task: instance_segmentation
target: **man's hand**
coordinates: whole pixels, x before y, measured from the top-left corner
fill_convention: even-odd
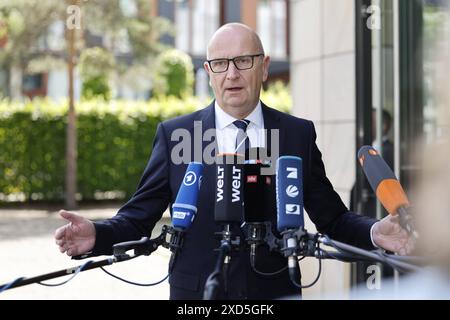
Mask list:
[[[408,255],[413,251],[414,247],[414,241],[403,228],[399,225],[399,218],[400,217],[396,216],[389,215],[384,218],[376,223],[373,228],[373,240],[377,246],[382,248],[388,251],[392,251],[401,255]]]
[[[62,253],[66,252],[67,256],[76,256],[90,251],[94,246],[96,238],[96,231],[93,222],[77,214],[63,210],[60,210],[60,215],[65,219],[71,222],[59,228],[55,231],[55,241]]]

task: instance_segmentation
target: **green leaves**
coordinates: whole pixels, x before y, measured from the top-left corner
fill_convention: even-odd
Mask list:
[[[103,197],[114,197],[127,198],[133,194],[151,153],[152,144],[158,123],[167,118],[191,112],[201,104],[192,97],[186,104],[182,100],[169,99],[147,102],[125,101],[114,101],[108,103],[100,99],[81,102],[77,105],[78,115],[77,127],[78,133],[78,174],[77,178],[78,190],[82,200],[91,200]],[[9,194],[21,194],[26,201],[33,200],[58,201],[63,200],[64,189],[66,120],[67,104],[37,99],[23,103],[0,101],[0,199]]]
[[[172,49],[165,51],[158,56],[154,73],[154,92],[156,96],[173,96],[180,98],[187,96],[192,95],[192,89],[194,81],[194,74],[192,61],[189,55],[176,49]]]

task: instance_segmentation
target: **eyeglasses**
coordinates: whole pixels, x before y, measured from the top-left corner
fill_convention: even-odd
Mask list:
[[[207,60],[208,63],[212,72],[217,73],[221,73],[227,71],[229,67],[229,62],[232,61],[238,70],[244,70],[251,69],[253,66],[255,57],[264,56],[261,52],[260,54],[248,55],[240,56],[229,59],[224,58],[218,59]]]

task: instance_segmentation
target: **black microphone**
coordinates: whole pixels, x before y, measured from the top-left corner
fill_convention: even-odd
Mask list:
[[[222,237],[220,246],[218,249],[219,254],[215,269],[208,277],[205,283],[204,294],[204,300],[215,299],[217,294],[222,280],[224,284],[224,293],[228,295],[227,280],[227,276],[231,260],[231,254],[234,248],[240,245],[240,238],[234,239],[232,234],[231,225],[240,224],[243,218],[243,203],[244,197],[243,190],[244,158],[242,155],[234,154],[219,154],[216,159],[216,183],[215,206],[214,215],[215,221],[224,225],[224,230],[219,233]]]
[[[263,175],[263,168],[267,168],[270,167],[270,159],[264,158],[263,154],[267,154],[264,148],[250,148],[250,159],[245,161],[243,182],[244,186],[244,222],[249,223],[258,223],[268,221],[270,218],[270,214],[275,208],[275,175]]]
[[[216,175],[216,185],[215,208],[214,213],[215,217],[215,221],[228,224],[235,223],[241,223],[243,216],[243,209],[244,199],[243,186],[244,162],[244,157],[237,154],[220,154],[217,156]]]
[[[298,241],[296,233],[299,229],[304,230],[303,204],[302,159],[298,157],[290,156],[281,156],[277,161],[276,189],[277,209],[277,228],[283,238],[283,246],[282,251],[285,257],[288,257],[289,274],[292,282],[296,283],[299,278],[300,274],[297,257],[297,251]]]
[[[263,169],[271,166],[270,158],[268,158],[267,149],[263,148],[251,148],[249,151],[249,159],[245,161],[244,170],[244,222],[243,227],[247,242],[250,246],[250,257],[252,264],[255,264],[256,256],[256,250],[259,245],[265,242],[267,233],[271,231],[271,226],[270,221],[276,210],[275,193],[275,175],[265,175]]]
[[[390,215],[398,215],[400,224],[409,234],[418,239],[418,235],[415,230],[412,218],[408,211],[410,206],[409,201],[400,183],[393,172],[384,160],[372,146],[362,146],[358,152],[358,160],[371,186],[377,197]]]

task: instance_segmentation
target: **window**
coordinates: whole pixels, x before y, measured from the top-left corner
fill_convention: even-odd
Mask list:
[[[259,2],[257,12],[257,31],[261,38],[262,42],[267,54],[274,58],[278,58],[281,59],[286,58],[287,54],[287,4],[285,0],[264,0]]]
[[[193,2],[193,37],[192,48],[191,53],[197,55],[206,55],[206,48],[209,40],[215,31],[218,27],[219,17],[219,0],[197,0]]]
[[[177,2],[175,9],[175,17],[176,31],[175,44],[176,48],[183,51],[189,52],[189,11],[189,5],[187,1]]]
[[[176,48],[195,55],[206,55],[206,47],[210,38],[219,25],[219,0],[194,0],[190,1],[176,2],[175,13],[176,35],[175,43]]]

